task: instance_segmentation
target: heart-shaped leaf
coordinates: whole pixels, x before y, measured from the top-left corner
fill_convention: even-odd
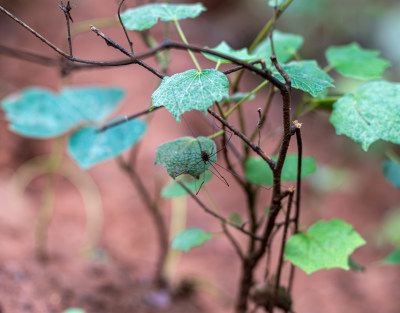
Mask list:
[[[130,30],[136,30],[140,31],[153,27],[158,21],[158,19],[165,22],[189,18],[196,18],[201,12],[206,10],[204,6],[200,3],[192,4],[178,4],[158,3],[154,3],[127,10],[122,13],[121,16],[122,21],[125,27]]]
[[[215,142],[207,137],[183,137],[181,138],[167,142],[157,147],[155,164],[163,165],[167,170],[168,174],[174,179],[180,175],[185,174],[191,175],[195,178],[199,178],[217,159]],[[203,154],[208,156],[208,160],[204,161],[202,157],[202,150]]]
[[[350,224],[338,219],[333,219],[329,221],[320,221],[309,228],[308,233],[300,233],[292,236],[287,242],[285,246],[285,258],[303,270],[308,274],[324,268],[328,269],[333,268],[337,268],[349,269],[348,257],[356,248],[365,244],[365,240],[356,232]]]
[[[71,156],[81,167],[85,169],[105,160],[110,159],[117,156],[137,142],[143,135],[146,129],[146,123],[138,119],[134,119],[127,122],[111,128],[103,132],[97,132],[98,128],[96,127],[84,127],[72,134],[69,139],[68,146],[68,151]]]
[[[228,80],[224,74],[214,69],[207,69],[200,72],[193,69],[185,72],[176,74],[170,77],[164,77],[163,81],[156,91],[152,94],[152,102],[154,107],[164,106],[175,118],[180,123],[180,115],[187,111],[195,109],[206,112],[208,108],[216,101],[220,101],[225,97],[229,97],[229,84]]]
[[[283,70],[288,74],[291,79],[291,83],[293,88],[299,89],[307,92],[313,96],[313,97],[317,97],[325,88],[329,87],[333,87],[333,79],[325,72],[320,68],[315,60],[307,60],[305,61],[293,61],[287,64],[282,65]],[[275,68],[274,74],[280,81],[284,82],[284,79]]]
[[[93,87],[79,88],[75,87],[73,88],[63,88],[59,94],[54,93],[49,90],[41,88],[29,88],[17,94],[10,96],[2,101],[2,106],[6,113],[7,119],[11,122],[10,129],[21,135],[34,138],[49,138],[58,136],[83,123],[96,123],[101,121],[113,112],[124,95],[124,90],[117,88],[109,88]]]
[[[334,46],[329,48],[326,52],[326,57],[330,65],[334,68],[341,74],[344,76],[360,79],[369,79],[380,78],[383,72],[390,64],[388,61],[379,57],[379,51],[373,50],[363,49],[356,43],[352,43],[344,46]]]
[[[336,134],[343,134],[349,137],[361,145],[366,152],[368,148],[373,142],[379,139],[395,143],[400,145],[400,112],[399,108],[400,100],[400,84],[383,81],[372,81],[364,84],[357,89],[355,93],[351,93],[344,96],[334,103],[333,110],[329,121],[335,126]]]

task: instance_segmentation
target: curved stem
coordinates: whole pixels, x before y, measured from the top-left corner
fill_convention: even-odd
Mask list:
[[[179,23],[178,20],[174,20],[174,23],[181,38],[183,42],[187,45],[188,45],[188,42],[184,34],[182,29],[181,28]],[[198,71],[201,72],[202,70],[196,58],[190,49],[188,52],[194,63]]]

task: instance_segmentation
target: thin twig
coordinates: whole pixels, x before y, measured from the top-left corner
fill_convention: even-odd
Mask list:
[[[108,123],[102,127],[97,130],[98,133],[102,132],[108,129],[122,124],[126,122],[141,116],[149,114],[159,109],[163,108],[165,107],[161,106],[159,107],[152,107],[152,109],[147,109],[134,114],[129,116],[125,116],[122,118]]]
[[[283,263],[284,248],[285,246],[287,235],[288,230],[290,222],[290,215],[293,197],[294,192],[294,188],[290,188],[289,191],[289,201],[288,199],[286,214],[284,228],[282,238],[280,251],[278,264],[278,268],[276,274],[276,278],[274,294],[274,300],[278,300],[278,292],[279,288],[282,269]],[[273,306],[272,309],[273,311]]]
[[[127,39],[128,43],[130,47],[131,52],[131,56],[134,56],[133,44],[123,23],[120,14],[121,8],[125,0],[121,0],[118,6],[118,11],[117,13],[120,24],[123,29],[125,35]]]
[[[193,193],[185,184],[178,180],[175,181],[184,189],[198,204],[205,212],[213,216],[221,221],[221,222],[233,227],[234,228],[247,235],[257,240],[261,240],[261,238],[257,236],[257,235],[246,230],[234,223],[226,219],[214,211],[210,209],[194,194]]]
[[[62,0],[60,5],[58,5],[63,12],[65,16],[66,20],[67,26],[68,42],[69,46],[70,57],[73,57],[72,50],[71,29],[70,31],[70,21],[73,22],[70,12],[72,8],[70,4],[70,2],[69,0],[66,7],[63,3]]]
[[[90,26],[91,30],[99,36],[104,39],[107,45],[112,47],[118,50],[127,56],[132,59],[135,59],[132,55],[121,46],[114,41],[94,26]],[[162,79],[166,76],[162,74],[158,72],[158,71],[144,63],[143,61],[136,59],[136,60],[135,64],[136,63],[145,68],[151,72],[155,75]]]
[[[301,182],[302,160],[302,145],[301,132],[300,130],[301,124],[295,121],[295,125],[297,125],[296,134],[297,143],[298,149],[298,167],[297,171],[296,194],[295,212],[294,221],[295,226],[294,233],[298,233],[299,223],[300,212],[301,192]],[[293,286],[294,277],[295,273],[295,265],[291,264],[290,272],[289,276],[288,291],[290,293]]]
[[[225,223],[221,222],[221,224],[223,231],[232,244],[240,259],[243,260],[244,260],[244,255],[237,241],[236,240],[229,231]]]
[[[243,134],[237,129],[227,121],[210,109],[207,110],[207,111],[228,128],[237,136],[243,140],[249,147],[264,159],[270,167],[272,169],[276,168],[275,167],[275,162],[271,158],[267,156],[263,150],[252,142]]]

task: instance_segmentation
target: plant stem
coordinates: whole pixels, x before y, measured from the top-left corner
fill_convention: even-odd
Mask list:
[[[54,186],[55,180],[55,175],[62,161],[63,147],[63,142],[62,137],[57,137],[59,138],[54,139],[51,153],[49,155],[46,167],[46,180],[44,188],[42,194],[42,200],[39,212],[38,220],[36,228],[36,253],[38,258],[42,260],[46,259],[46,248],[47,234],[50,223],[52,217],[54,206],[55,190]]]
[[[267,80],[265,80],[254,89],[246,96],[243,98],[238,102],[229,110],[224,114],[225,118],[229,116],[232,113],[244,102],[248,99],[259,90],[263,87],[269,83],[269,81]]]
[[[180,37],[185,44],[188,45],[188,42],[184,34],[182,29],[181,28],[179,23],[178,20],[174,20],[174,23],[180,36]],[[187,50],[195,65],[198,71],[201,72],[202,70],[196,58],[192,52],[191,50]]]

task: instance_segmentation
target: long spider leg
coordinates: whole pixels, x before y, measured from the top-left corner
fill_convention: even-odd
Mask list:
[[[233,133],[232,133],[228,131],[225,132],[231,133],[230,134],[229,138],[226,142],[223,147],[218,150],[214,153],[210,154],[210,157],[225,149],[226,147],[229,143],[232,137]]]
[[[201,188],[205,182],[205,170],[206,172],[205,165],[205,161],[204,163],[204,170],[203,174],[204,172],[203,179],[203,180],[199,188],[196,193],[196,196],[198,194]]]
[[[218,174],[217,176],[214,172],[213,174],[223,182],[229,187],[229,183],[227,181],[224,177],[217,169],[212,163],[208,162]],[[218,176],[219,174],[219,178]]]
[[[247,182],[251,183],[249,181],[236,173],[232,171],[231,171],[228,169],[215,162],[214,164],[218,166],[228,172],[234,176],[238,177],[242,179],[246,182]],[[256,185],[264,189],[269,190],[273,187],[266,187],[258,184]]]

